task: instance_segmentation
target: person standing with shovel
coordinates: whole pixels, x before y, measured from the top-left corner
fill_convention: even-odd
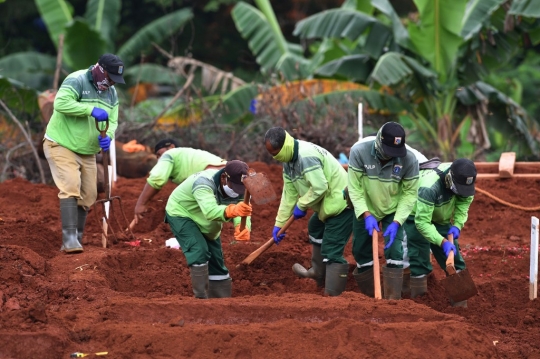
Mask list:
[[[319,146],[308,142],[294,139],[282,127],[275,127],[268,130],[265,135],[265,145],[268,152],[278,161],[283,162],[283,174],[284,186],[273,232],[274,241],[277,245],[284,238],[285,234],[277,235],[292,214],[296,220],[302,218],[307,214],[307,209],[312,209],[314,213],[309,220],[308,229],[309,240],[312,245],[312,251],[311,268],[307,270],[298,263],[293,265],[293,272],[300,277],[314,279],[320,287],[324,286],[326,295],[338,296],[345,290],[348,272],[348,263],[343,256],[344,249],[352,232],[353,211],[347,207],[347,203],[343,197],[343,190],[347,184],[347,175],[341,164],[331,153]]]
[[[469,208],[474,198],[477,172],[474,162],[464,158],[460,158],[451,163],[440,163],[437,168],[421,170],[417,202],[411,214],[405,222],[404,227],[408,240],[411,275],[411,299],[427,292],[427,277],[433,271],[430,250],[442,269],[446,271],[446,260],[450,253],[454,251],[454,264],[457,271],[465,270],[465,262],[459,251],[458,239],[467,220]],[[452,306],[459,307],[467,307],[467,300],[458,302],[451,302]],[[451,234],[454,240],[448,240]]]
[[[53,179],[59,191],[61,221],[62,225],[62,250],[68,253],[83,252],[82,239],[89,207],[93,205],[97,198],[97,175],[96,154],[101,150],[105,152],[109,150],[110,144],[118,124],[118,97],[114,85],[118,83],[125,84],[122,75],[125,71],[123,61],[114,54],[104,54],[99,58],[98,62],[87,69],[74,72],[67,76],[55,97],[53,114],[47,126],[43,142],[44,153],[50,167]],[[109,121],[106,136],[102,137],[96,129],[96,122]]]

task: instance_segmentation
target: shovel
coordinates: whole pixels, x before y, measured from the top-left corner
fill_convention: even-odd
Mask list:
[[[270,202],[276,199],[277,197],[273,187],[270,181],[264,173],[256,173],[254,169],[249,169],[247,176],[244,177],[242,181],[245,187],[244,202],[245,204],[249,204],[251,199],[256,205],[262,205]],[[240,231],[245,229],[247,217],[241,217]]]
[[[381,286],[378,250],[378,231],[373,230],[372,239],[372,248],[373,262],[374,284],[374,299],[382,299]]]
[[[451,250],[446,261],[446,267],[447,277],[441,280],[441,282],[447,293],[453,302],[461,302],[477,294],[477,289],[467,269],[457,272],[454,265],[454,251]],[[453,242],[453,235],[449,235],[448,240]]]

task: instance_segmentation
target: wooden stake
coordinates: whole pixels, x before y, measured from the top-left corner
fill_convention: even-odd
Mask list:
[[[537,284],[538,280],[538,257],[539,235],[538,231],[539,223],[539,218],[532,216],[531,219],[531,236],[530,259],[530,273],[529,277],[530,279],[529,294],[530,300],[536,299],[537,297],[538,288]]]
[[[380,274],[379,262],[378,251],[378,232],[375,230],[373,230],[372,241],[373,251],[372,249],[373,257],[373,262],[374,284],[374,295],[375,299],[382,299],[381,285]]]
[[[515,164],[516,154],[515,152],[504,152],[503,154],[502,152],[499,162],[499,177],[502,178],[509,178],[513,177]]]

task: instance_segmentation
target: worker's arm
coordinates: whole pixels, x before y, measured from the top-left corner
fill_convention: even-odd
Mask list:
[[[142,218],[142,214],[147,210],[146,204],[160,191],[154,188],[147,183],[146,183],[141,194],[140,195],[136,204],[134,214],[134,224],[138,224],[138,220]]]

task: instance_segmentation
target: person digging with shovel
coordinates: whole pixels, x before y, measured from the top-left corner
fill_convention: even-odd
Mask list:
[[[118,97],[114,84],[119,83],[124,84],[123,74],[124,64],[120,58],[112,54],[104,54],[99,58],[98,62],[87,69],[74,72],[67,76],[55,97],[53,114],[47,126],[43,142],[43,150],[50,167],[53,179],[59,191],[61,221],[62,225],[62,250],[68,253],[83,252],[82,239],[89,207],[93,205],[97,198],[97,175],[96,154],[101,150],[108,151],[118,123]],[[103,138],[96,128],[96,122],[109,122],[108,130]]]
[[[232,281],[224,261],[220,235],[223,223],[233,220],[235,227],[239,225],[242,217],[247,217],[246,227],[240,235],[250,238],[250,227],[251,205],[243,202],[245,187],[242,182],[243,178],[248,175],[248,165],[242,161],[234,160],[228,162],[222,170],[208,169],[191,175],[172,192],[167,202],[165,219],[179,243],[185,256],[190,269],[192,286],[195,297],[200,299],[231,297],[232,291]]]
[[[375,138],[371,140],[357,142],[351,149],[348,170],[348,192],[355,214],[353,222],[353,244],[352,251],[357,264],[353,274],[361,292],[368,296],[374,297],[374,271],[380,268],[374,268],[372,239],[373,231],[380,232],[379,222],[381,222],[384,239],[384,255],[387,261],[383,268],[383,299],[401,299],[403,280],[403,224],[416,203],[419,173],[418,161],[414,153],[405,147],[405,131],[399,123],[387,122],[379,130]]]
[[[467,220],[469,208],[474,198],[477,172],[474,162],[464,158],[460,158],[451,163],[441,163],[436,168],[420,170],[420,177],[417,203],[403,226],[408,240],[411,275],[411,299],[427,292],[427,277],[432,271],[430,249],[442,270],[446,270],[446,259],[452,250],[454,254],[454,264],[457,271],[464,270],[466,266],[463,258],[460,253],[458,239]],[[467,300],[458,302],[451,301],[452,306],[459,307],[467,307]],[[447,239],[450,234],[454,236],[452,242]]]
[[[278,161],[283,163],[283,176],[284,186],[273,232],[274,241],[277,245],[284,238],[285,233],[278,236],[278,232],[292,214],[295,219],[303,218],[309,208],[314,211],[308,223],[308,230],[309,240],[312,245],[311,269],[307,270],[298,263],[293,265],[293,272],[300,277],[314,279],[320,287],[325,287],[324,294],[332,296],[338,296],[345,290],[348,272],[348,263],[343,256],[344,249],[352,232],[353,211],[348,208],[342,192],[347,182],[347,174],[337,159],[324,148],[308,142],[294,139],[282,127],[275,127],[268,130],[265,135],[265,145],[268,152]]]

